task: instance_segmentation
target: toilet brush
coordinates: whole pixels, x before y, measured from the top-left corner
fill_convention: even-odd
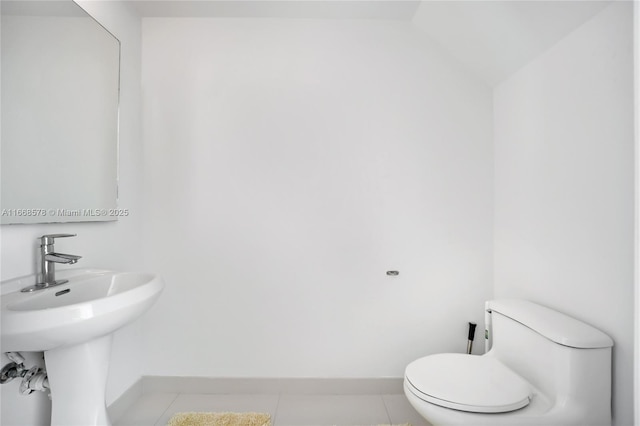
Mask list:
[[[468,340],[467,349],[467,354],[471,354],[472,350],[472,347],[475,334],[476,324],[474,323],[469,322]]]

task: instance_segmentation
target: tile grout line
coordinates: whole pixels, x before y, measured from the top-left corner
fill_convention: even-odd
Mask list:
[[[154,426],[166,426],[164,425],[160,425],[158,424],[163,417],[164,415],[169,409],[180,395],[180,393],[176,393],[175,396],[162,412],[155,422],[154,421]]]
[[[388,421],[389,421],[389,425],[393,425],[389,411],[383,394],[381,394],[379,395],[381,399],[386,412]]]
[[[276,424],[276,418],[277,420],[279,406],[282,392],[278,392],[278,397],[274,414],[274,418],[272,423],[271,426],[275,426]]]

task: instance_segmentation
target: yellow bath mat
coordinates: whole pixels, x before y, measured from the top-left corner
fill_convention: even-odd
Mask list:
[[[262,413],[232,413],[228,412],[222,413],[192,412],[176,413],[169,421],[167,426],[271,426],[270,415]]]

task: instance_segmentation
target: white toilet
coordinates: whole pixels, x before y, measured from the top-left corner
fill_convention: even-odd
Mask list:
[[[614,343],[609,336],[587,324],[545,307],[523,300],[495,300],[486,303],[486,337],[490,350],[483,356],[460,354],[437,354],[418,359],[407,366],[404,381],[405,394],[412,405],[424,418],[434,425],[611,425],[611,349]]]

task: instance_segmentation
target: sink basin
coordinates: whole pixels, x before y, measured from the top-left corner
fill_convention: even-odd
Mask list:
[[[68,283],[29,293],[19,291],[35,283],[37,278],[33,275],[2,282],[0,308],[1,347],[3,352],[44,351],[47,378],[52,398],[51,425],[70,426],[110,425],[105,402],[105,398],[112,334],[117,329],[135,320],[153,305],[164,287],[164,282],[158,275],[147,273],[118,272],[92,269],[76,269],[57,272],[57,279],[68,279]]]
[[[30,293],[19,292],[23,282],[29,281],[26,286],[35,282],[35,276],[30,280],[24,278],[1,283],[3,288],[7,285],[17,290],[2,295],[1,304],[1,343],[3,352],[16,351],[44,351],[85,341],[108,334],[132,321],[146,311],[156,300],[163,288],[162,278],[154,274],[81,269],[58,272],[58,278],[68,279],[69,283]],[[18,280],[21,284],[15,285]]]

